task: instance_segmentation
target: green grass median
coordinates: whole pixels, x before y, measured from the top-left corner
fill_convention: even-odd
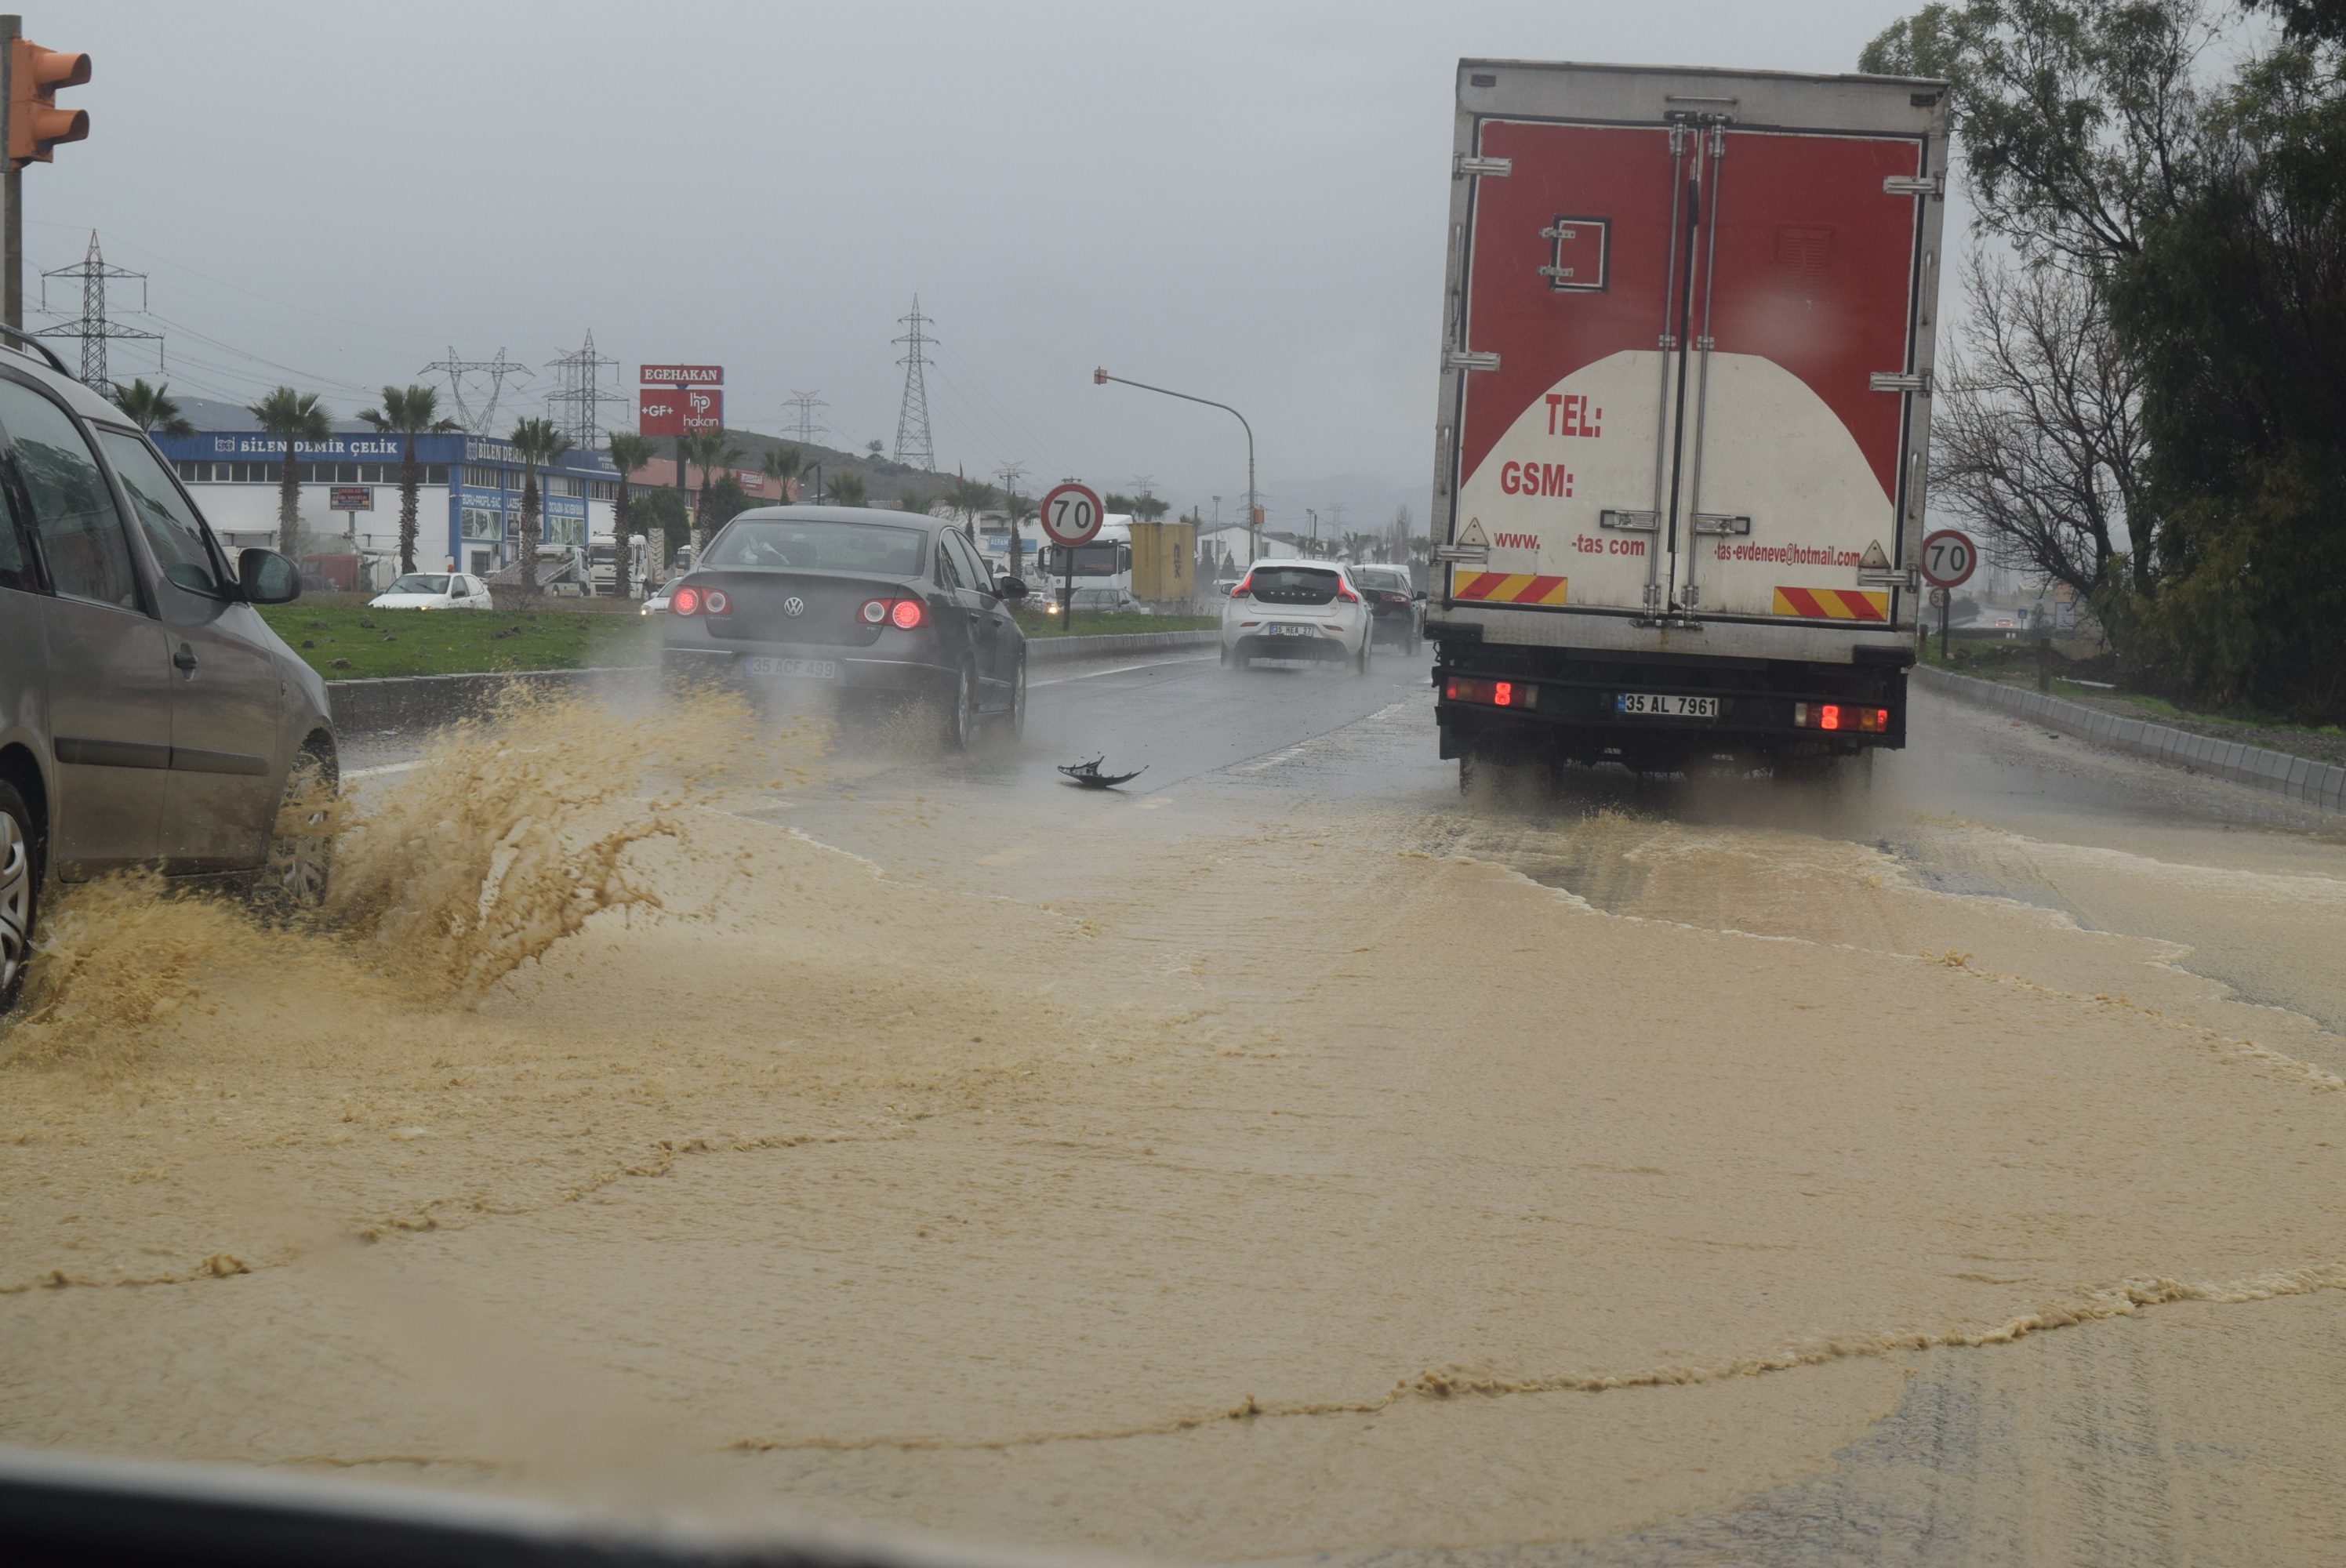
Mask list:
[[[467,610],[384,610],[301,601],[260,611],[282,639],[329,680],[511,670],[543,670],[650,664],[658,657],[658,616],[556,609],[549,600],[528,616]]]
[[[1029,638],[1183,631],[1216,628],[1221,624],[1219,616],[1182,616],[1078,612],[1069,618],[1022,606],[1015,613],[1017,622]]]

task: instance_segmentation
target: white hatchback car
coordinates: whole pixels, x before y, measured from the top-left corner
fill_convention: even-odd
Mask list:
[[[1356,673],[1366,673],[1371,657],[1372,614],[1362,594],[1342,564],[1296,559],[1258,561],[1230,593],[1222,614],[1220,660],[1225,667],[1249,667],[1257,660],[1348,663]]]
[[[416,573],[401,575],[387,590],[369,602],[369,608],[452,609],[489,609],[493,607],[487,586],[482,579],[459,573]]]

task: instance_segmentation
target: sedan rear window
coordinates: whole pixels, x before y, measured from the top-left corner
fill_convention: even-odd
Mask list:
[[[410,574],[399,577],[387,592],[401,594],[421,594],[440,595],[446,592],[449,580],[445,575]]]
[[[1383,591],[1412,592],[1409,580],[1398,571],[1355,569],[1353,575],[1356,582],[1364,586]]]
[[[1252,597],[1266,602],[1298,605],[1323,605],[1335,600],[1339,577],[1332,570],[1299,567],[1264,567],[1254,571],[1250,590]]]
[[[928,535],[924,530],[830,521],[736,521],[726,529],[699,565],[709,567],[817,570],[870,573],[898,577],[913,577],[922,574]]]

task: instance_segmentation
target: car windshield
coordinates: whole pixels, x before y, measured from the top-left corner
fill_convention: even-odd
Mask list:
[[[921,529],[821,520],[736,520],[710,547],[700,565],[707,567],[859,572],[898,577],[918,576],[924,562],[927,534]]]
[[[423,594],[438,595],[446,592],[449,579],[446,575],[410,574],[399,577],[387,591],[396,594]]]
[[[1297,605],[1322,605],[1334,601],[1339,579],[1334,570],[1311,567],[1274,566],[1259,568],[1252,574],[1250,588],[1250,596],[1264,602]]]

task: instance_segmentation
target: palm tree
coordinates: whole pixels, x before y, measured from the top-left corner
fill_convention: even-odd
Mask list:
[[[974,543],[974,520],[977,514],[992,503],[994,496],[994,487],[982,481],[964,477],[956,480],[945,496],[953,514],[964,518],[965,532]]]
[[[1010,575],[1023,579],[1025,574],[1023,561],[1023,524],[1036,516],[1040,508],[1037,499],[1018,494],[1014,489],[1005,493],[1005,504],[1011,534]]]
[[[332,435],[331,418],[317,394],[298,392],[290,386],[280,385],[258,403],[248,407],[265,433],[283,440],[285,453],[280,482],[279,509],[280,553],[291,559],[300,554],[300,471],[296,461],[298,442],[323,443]]]
[[[703,525],[709,487],[716,471],[730,466],[743,455],[742,450],[732,443],[731,436],[721,425],[690,433],[683,441],[687,463],[700,468],[702,483],[695,499],[694,514],[695,561],[709,541]]]
[[[141,377],[127,387],[113,382],[114,402],[143,433],[178,438],[194,435],[197,428],[180,414],[178,405],[168,397],[168,382],[150,388]]]
[[[765,476],[775,481],[784,504],[790,502],[790,482],[799,473],[802,460],[802,450],[795,444],[779,443],[760,455],[760,467]]]
[[[830,486],[831,504],[847,507],[862,507],[868,504],[865,478],[862,474],[851,471],[842,473],[831,479]]]
[[[617,595],[623,599],[630,596],[629,541],[633,534],[632,502],[628,475],[644,467],[658,454],[655,442],[634,433],[613,431],[607,439],[607,450],[617,473],[614,510],[614,531],[617,556],[615,584]]]
[[[1169,508],[1168,504],[1144,489],[1130,504],[1130,512],[1140,522],[1150,523],[1160,519]]]
[[[416,437],[423,433],[447,433],[460,428],[455,421],[436,416],[436,389],[411,383],[403,391],[387,384],[382,390],[382,409],[362,411],[356,416],[379,433],[404,437],[404,452],[400,472],[401,507],[399,527],[400,572],[403,575],[416,570],[414,558],[418,530],[419,493],[423,475],[416,455]]]
[[[899,497],[898,510],[916,515],[925,516],[929,514],[932,503],[925,501],[914,492],[907,491]]]
[[[536,476],[540,464],[551,464],[570,448],[568,437],[549,419],[540,417],[518,421],[508,439],[525,466],[521,530],[522,561],[521,585],[525,599],[534,601],[537,596],[537,546],[539,536],[540,494]]]

